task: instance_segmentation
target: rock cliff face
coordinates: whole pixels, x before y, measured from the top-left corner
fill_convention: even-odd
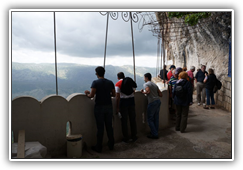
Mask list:
[[[167,17],[167,13],[162,12],[160,13],[156,13],[158,19],[162,20],[162,22],[166,20],[165,24],[160,23],[160,25],[164,27],[165,39],[165,60],[168,64],[172,63],[177,66],[187,66],[188,70],[191,66],[195,66],[196,68],[200,68],[202,64],[206,65],[208,67],[205,69],[213,68],[217,77],[222,80],[226,77],[228,73],[229,51],[229,42],[231,38],[231,12],[218,12],[212,13],[211,17],[206,19],[201,20],[197,25],[193,26],[189,26],[184,23],[183,19],[179,19],[175,18],[169,19]]]
[[[167,65],[175,64],[178,67],[186,66],[189,70],[191,66],[195,66],[197,70],[202,64],[206,66],[206,71],[210,68],[214,69],[214,71],[217,77],[223,84],[222,88],[215,94],[216,100],[216,104],[223,107],[229,111],[231,111],[232,106],[231,103],[231,79],[228,75],[229,53],[229,42],[231,42],[231,12],[214,12],[209,18],[200,20],[198,24],[194,26],[189,26],[185,24],[183,19],[171,18],[173,19],[168,19],[168,13],[164,12],[157,12],[156,15],[158,22],[159,20],[160,30],[162,27],[164,31],[165,55],[165,60]],[[196,74],[196,71],[193,73]]]

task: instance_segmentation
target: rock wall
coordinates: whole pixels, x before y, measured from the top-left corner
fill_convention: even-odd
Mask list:
[[[229,43],[231,39],[231,12],[216,12],[212,13],[211,17],[206,19],[202,19],[197,25],[193,26],[189,26],[185,24],[183,19],[174,18],[170,19],[168,17],[168,13],[164,12],[157,12],[156,15],[160,25],[160,28],[163,28],[164,32],[165,54],[165,61],[167,65],[173,64],[179,67],[187,66],[188,70],[189,70],[191,66],[195,66],[197,70],[202,64],[205,65],[207,70],[210,68],[214,69],[216,75],[219,80],[223,83],[228,76],[229,50]],[[224,94],[220,95],[223,99]],[[196,74],[196,71],[193,73]]]

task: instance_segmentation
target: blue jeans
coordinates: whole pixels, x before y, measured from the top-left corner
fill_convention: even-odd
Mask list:
[[[157,101],[154,101],[148,104],[147,109],[147,118],[148,124],[151,130],[151,134],[154,136],[158,136],[159,122],[159,114],[161,102],[160,100],[155,100]]]
[[[206,89],[207,105],[210,105],[210,97],[211,99],[211,104],[214,105],[215,105],[214,96],[214,95],[213,91]]]

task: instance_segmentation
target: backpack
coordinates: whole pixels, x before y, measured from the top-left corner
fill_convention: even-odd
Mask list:
[[[216,83],[214,87],[213,92],[216,93],[218,89],[219,90],[220,90],[222,86],[222,84],[216,77]]]
[[[134,82],[132,78],[128,77],[127,77],[123,79],[121,87],[121,92],[125,94],[126,95],[130,95],[134,92],[133,88],[137,88],[137,84]]]
[[[175,90],[174,88],[175,96],[178,97],[180,99],[185,99],[187,95],[187,90],[184,89],[184,85],[188,82],[186,80],[184,83],[180,83],[176,84],[175,88],[174,86]]]

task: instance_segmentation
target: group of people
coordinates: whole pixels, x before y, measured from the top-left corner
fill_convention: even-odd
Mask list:
[[[91,91],[86,90],[85,93],[87,97],[91,98],[95,97],[94,115],[95,115],[97,130],[97,142],[95,146],[92,146],[92,149],[97,152],[101,152],[102,150],[104,130],[104,125],[105,125],[108,138],[108,146],[111,151],[114,147],[114,136],[112,122],[113,110],[111,97],[116,97],[116,114],[119,114],[121,119],[122,132],[123,136],[123,142],[134,142],[138,139],[137,134],[135,103],[134,95],[137,84],[129,77],[125,77],[123,72],[116,73],[118,81],[114,86],[114,83],[104,77],[105,73],[105,68],[100,66],[95,69],[96,75],[98,79],[93,81],[91,87]],[[169,91],[171,109],[174,109],[176,113],[176,124],[175,131],[185,132],[187,125],[187,121],[189,109],[189,106],[193,104],[193,99],[194,79],[197,87],[197,98],[198,106],[200,106],[202,102],[205,109],[214,109],[215,102],[213,89],[216,83],[216,77],[212,68],[206,71],[206,66],[203,64],[194,77],[195,66],[192,66],[188,72],[186,67],[182,68],[171,65],[168,72],[165,65],[161,71],[159,77],[167,83]],[[153,139],[158,139],[159,119],[160,106],[161,104],[160,98],[162,94],[157,85],[151,81],[152,76],[149,72],[144,75],[144,89],[141,89],[141,93],[145,94],[148,100],[147,111],[147,119],[151,132],[146,137]],[[128,117],[129,117],[131,132],[131,136],[128,135]],[[205,96],[207,96],[207,102],[205,105]],[[211,98],[211,107],[209,107],[210,103]]]
[[[123,72],[116,73],[118,81],[114,86],[114,83],[108,79],[104,78],[105,73],[105,69],[100,66],[95,69],[96,75],[98,79],[93,81],[91,87],[91,91],[86,90],[85,93],[87,97],[92,98],[95,96],[95,100],[94,113],[96,121],[97,131],[97,142],[95,146],[92,146],[92,150],[98,152],[102,152],[102,148],[104,131],[104,125],[105,125],[108,138],[108,146],[110,150],[114,150],[114,138],[112,122],[113,112],[112,102],[111,97],[116,97],[116,114],[119,114],[121,118],[121,122],[123,137],[123,142],[134,142],[138,139],[137,136],[137,129],[136,120],[135,103],[134,94],[137,84],[130,78],[125,76]],[[161,102],[159,97],[162,97],[162,94],[158,87],[155,83],[151,82],[152,75],[149,72],[144,75],[144,89],[141,89],[141,92],[147,96],[148,100],[147,112],[147,116],[148,124],[152,132],[146,136],[149,138],[154,139],[158,139],[159,119],[159,114]],[[129,117],[131,132],[131,137],[129,137],[128,132],[128,125],[127,118]]]
[[[216,77],[214,73],[214,70],[210,68],[207,73],[206,66],[202,65],[200,70],[199,68],[194,78],[195,67],[193,65],[188,72],[186,67],[180,68],[182,67],[175,67],[175,65],[171,65],[168,72],[165,65],[158,76],[162,79],[162,81],[168,84],[169,94],[170,111],[176,114],[176,125],[175,130],[184,133],[187,126],[187,121],[189,109],[189,106],[193,104],[193,100],[194,80],[196,84],[197,96],[197,102],[199,107],[202,103],[204,109],[215,109],[214,92],[213,90],[216,84]],[[206,103],[205,102],[205,97],[207,98]]]

